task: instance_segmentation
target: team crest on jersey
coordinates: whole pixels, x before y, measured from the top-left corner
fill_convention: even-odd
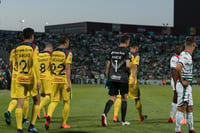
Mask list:
[[[185,56],[184,59],[188,60],[187,56],[186,58]]]

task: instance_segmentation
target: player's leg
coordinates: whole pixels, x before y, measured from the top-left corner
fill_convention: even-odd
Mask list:
[[[50,126],[51,118],[55,109],[57,105],[61,99],[60,84],[58,83],[52,83],[52,89],[51,102],[49,106],[48,107],[48,113],[47,113],[48,115],[45,121],[45,126],[46,130],[50,128]]]
[[[40,104],[37,116],[38,119],[40,119],[40,110],[43,109],[43,105],[42,107],[41,104],[45,96],[44,87],[44,81],[45,80],[41,79],[40,90]]]
[[[175,89],[174,82],[175,81],[171,80],[171,86],[174,93],[173,96],[173,100],[171,104],[170,116],[168,120],[169,123],[174,123],[175,122],[174,117],[175,114],[177,110],[177,93]]]
[[[11,124],[11,113],[16,106],[17,104],[17,99],[15,98],[16,99],[12,99],[9,104],[8,109],[9,110],[5,112],[4,115],[6,124],[9,125]]]
[[[130,123],[125,120],[126,116],[127,109],[127,105],[128,91],[128,83],[120,83],[120,93],[122,97],[121,111],[122,125],[130,125]]]
[[[189,129],[189,133],[197,133],[194,131],[193,122],[193,106],[188,106],[186,111],[186,115],[187,123]]]
[[[15,98],[11,100],[8,107],[8,112],[10,112],[11,113],[16,106],[17,104],[17,99]]]
[[[7,124],[8,125],[12,124],[11,123],[11,113],[16,106],[17,105],[16,92],[16,80],[12,80],[11,85],[11,97],[12,99],[9,104],[8,109],[4,114],[5,120],[5,121]]]
[[[23,114],[22,116],[23,112],[23,108],[22,110],[24,102],[24,98],[18,98],[17,102],[17,106],[15,112],[16,121],[17,127],[17,132],[24,132],[21,130],[23,130],[22,126],[22,122]]]
[[[139,83],[137,82],[132,88],[129,84],[129,96],[131,99],[135,99],[135,106],[138,113],[139,119],[139,121],[143,121],[143,120],[147,119],[147,115],[143,115],[142,112],[142,106],[141,102],[140,95]]]
[[[36,121],[39,108],[40,101],[40,97],[39,92],[35,89],[35,85],[33,89],[33,84],[31,84],[29,85],[28,86],[30,94],[31,95],[33,99],[33,103],[32,112],[31,120],[28,130],[29,132],[38,133],[39,133],[37,129],[35,127],[35,123]]]
[[[115,100],[116,95],[118,95],[118,88],[117,83],[113,82],[110,82],[110,86],[109,93],[110,96],[108,101],[106,103],[104,110],[104,112],[101,117],[102,117],[102,126],[107,126],[107,118],[106,118],[108,113],[110,110],[110,109],[112,106]]]
[[[24,100],[23,113],[23,124],[25,124],[29,123],[28,118],[27,120],[29,109],[29,96],[27,96]]]
[[[193,104],[192,91],[192,87],[190,85],[187,87],[188,93],[188,97],[189,101],[188,106],[186,110],[186,114],[187,124],[189,129],[189,133],[196,133],[193,126]]]
[[[50,100],[50,96],[52,88],[51,86],[51,82],[52,81],[43,79],[42,82],[42,86],[43,90],[42,88],[43,91],[41,91],[41,96],[43,96],[43,97],[40,104],[40,109],[43,109],[44,115],[44,117],[47,117],[46,106]],[[40,118],[40,114],[39,116],[40,110],[38,113],[38,118]]]
[[[26,86],[22,84],[16,84],[16,88],[17,92],[16,90],[17,95],[16,93],[17,97],[17,106],[15,112],[16,122],[17,126],[17,130],[18,132],[22,132],[23,133],[22,129],[23,129],[22,127],[23,111],[24,98],[26,97],[27,91]]]
[[[45,94],[45,98],[44,96],[40,104],[40,109],[44,110],[43,111],[44,117],[48,116],[47,115],[46,106],[49,102],[50,100],[50,94]]]
[[[169,123],[174,123],[175,122],[174,117],[175,114],[177,110],[177,94],[175,90],[174,89],[173,101],[171,105],[170,116],[170,118],[168,120]]]
[[[66,89],[66,84],[64,84],[62,89],[62,93],[63,101],[64,102],[63,105],[62,117],[62,121],[61,128],[70,128],[72,127],[68,125],[67,122],[70,110],[70,92],[67,92]]]
[[[113,121],[115,122],[119,122],[118,118],[118,114],[121,104],[121,96],[122,95],[118,94],[115,101],[114,106],[114,112]]]
[[[177,104],[178,106],[177,111],[175,117],[175,130],[177,133],[181,132],[181,127],[182,123],[183,115],[187,107],[187,102],[184,101],[187,100],[186,93],[186,91],[183,91],[187,89],[185,88],[184,88],[180,82],[177,82],[176,86],[177,96]]]

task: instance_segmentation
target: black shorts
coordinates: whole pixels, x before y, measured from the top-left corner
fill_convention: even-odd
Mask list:
[[[111,80],[109,90],[109,94],[110,96],[114,96],[119,94],[119,89],[120,91],[120,93],[121,95],[128,94],[128,82],[126,83],[112,82]]]

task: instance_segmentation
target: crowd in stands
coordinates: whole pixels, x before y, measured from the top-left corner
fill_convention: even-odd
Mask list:
[[[94,33],[86,33],[68,34],[70,37],[70,48],[73,53],[73,58],[72,71],[71,78],[73,83],[104,83],[105,76],[105,72],[106,56],[110,50],[118,46],[120,37],[122,33],[107,32],[102,30],[103,31],[97,31]],[[183,35],[178,36],[168,35],[142,34],[143,33],[129,33],[131,40],[131,42],[136,42],[136,41],[140,43],[140,48],[139,53],[141,58],[140,63],[139,70],[140,80],[145,80],[156,79],[154,80],[170,79],[170,75],[169,62],[171,57],[174,53],[174,44],[178,42],[183,44],[185,36]],[[19,32],[13,31],[0,31],[0,50],[10,52],[12,48],[14,48],[16,43],[20,42],[19,37]],[[44,48],[44,42],[50,42],[56,47],[58,43],[59,34],[54,33],[35,33],[35,43],[39,46],[40,50]],[[198,60],[200,57],[200,51],[197,50],[194,54],[193,58],[194,64],[194,79],[198,80],[199,75],[200,71],[200,63]],[[3,57],[3,61],[7,63],[3,65],[0,62],[0,70],[3,71],[2,66],[7,69],[8,57],[5,61],[5,57]],[[197,36],[197,44],[199,47],[200,36]]]

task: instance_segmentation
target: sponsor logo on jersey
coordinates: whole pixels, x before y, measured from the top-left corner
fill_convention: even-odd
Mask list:
[[[121,80],[121,76],[113,75],[112,74],[111,79],[116,80]]]

